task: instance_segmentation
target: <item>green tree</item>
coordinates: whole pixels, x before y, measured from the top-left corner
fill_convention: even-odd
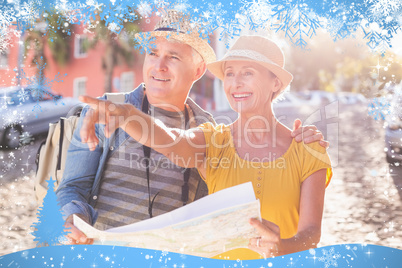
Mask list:
[[[370,98],[382,95],[387,84],[393,83],[397,84],[401,82],[402,74],[402,58],[391,51],[387,51],[384,56],[378,54],[374,54],[368,47],[362,37],[357,35],[353,38],[347,38],[334,42],[328,33],[321,32],[309,42],[308,50],[303,50],[297,47],[290,48],[290,56],[286,58],[286,67],[294,76],[291,87],[293,91],[308,90],[324,90],[332,92],[340,91],[359,92]]]
[[[65,66],[68,62],[70,58],[71,45],[73,25],[67,22],[66,18],[61,14],[59,12],[53,11],[46,16],[42,22],[37,22],[35,28],[31,28],[27,33],[24,44],[25,46],[25,58],[28,52],[32,49],[33,51],[32,64],[38,63],[41,67],[47,62],[47,58],[44,52],[44,49],[46,45],[50,48],[51,54],[53,58],[58,65]]]
[[[97,20],[93,23],[95,24],[94,31],[94,37],[88,43],[88,49],[95,49],[100,42],[105,43],[105,52],[102,58],[102,68],[105,72],[104,91],[107,92],[112,92],[112,84],[113,72],[116,66],[126,63],[128,65],[132,67],[137,54],[133,47],[136,43],[134,39],[134,34],[138,32],[139,30],[138,22],[124,22],[122,31],[118,34],[112,31],[113,25],[109,24],[107,27],[105,20]]]

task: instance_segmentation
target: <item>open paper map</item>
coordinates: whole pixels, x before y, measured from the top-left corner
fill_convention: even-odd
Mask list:
[[[259,235],[248,222],[251,217],[261,219],[260,212],[260,203],[255,197],[251,182],[243,184],[226,189],[205,197],[192,203],[168,213],[146,220],[137,223],[103,231],[97,230],[74,215],[74,225],[89,237],[94,239],[95,244],[126,246],[160,250],[193,255],[203,257],[212,257],[226,251],[237,248],[247,248],[250,239]]]

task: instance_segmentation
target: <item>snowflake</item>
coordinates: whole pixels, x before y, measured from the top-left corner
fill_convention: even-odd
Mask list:
[[[14,160],[10,160],[4,161],[4,160],[2,161],[3,165],[2,171],[6,173],[7,172],[11,170],[15,169],[16,165],[16,163],[14,163]]]
[[[186,1],[188,0],[178,0],[175,4],[173,8],[173,9],[183,13],[187,12],[187,10],[192,6]]]
[[[221,25],[220,29],[221,31],[219,36],[219,40],[224,42],[227,49],[229,48],[229,42],[235,38],[233,37],[240,36],[242,26],[241,25],[238,21],[236,18],[236,20],[229,22],[231,23],[226,23],[225,25]]]
[[[211,12],[205,11],[202,13],[202,17],[207,20],[209,20],[211,16],[210,13]]]
[[[219,2],[218,4],[214,4],[214,5],[209,3],[208,6],[208,14],[210,18],[210,24],[214,26],[212,28],[213,30],[219,27],[224,25],[225,16],[227,13],[227,12],[224,8],[223,4]]]
[[[247,20],[247,22],[246,22],[249,27],[250,30],[254,31],[258,29],[261,25],[257,22],[255,21],[254,16],[253,16],[250,14],[248,14],[246,18]]]
[[[380,29],[378,24],[371,24],[370,28],[366,31],[367,30],[363,29],[364,36],[363,38],[368,40],[366,43],[370,49],[374,52],[376,51],[382,54],[383,55],[390,46],[391,44],[391,37],[388,33],[382,33],[384,32]]]
[[[93,0],[87,0],[86,3],[87,6],[94,6],[98,5],[98,2],[96,2]]]
[[[208,4],[208,7],[211,13],[210,13],[213,17],[217,17],[224,16],[227,12],[227,11],[223,9],[223,4],[219,2],[220,3],[214,4]]]
[[[152,12],[152,8],[150,4],[147,2],[145,2],[141,1],[137,6],[137,12],[143,17],[148,17],[150,16]]]
[[[65,15],[66,19],[67,22],[71,24],[78,24],[80,23],[78,19],[78,12],[76,11],[67,11]]]
[[[167,250],[163,250],[161,254],[163,256],[167,256],[169,252]]]
[[[323,262],[324,262],[325,268],[327,268],[331,266],[337,267],[338,266],[337,261],[337,259],[341,257],[341,255],[337,253],[336,255],[333,246],[328,252],[324,249],[322,249],[323,256],[318,258],[318,261]]]
[[[399,121],[399,118],[402,118],[402,106],[397,104],[399,104],[402,103],[402,94],[401,89],[402,85],[399,85],[399,86],[395,88],[393,93],[389,94],[387,100],[391,100],[388,102],[392,102],[392,104],[388,112],[389,112],[390,117],[388,118],[391,122],[394,121]]]
[[[7,109],[8,106],[6,105],[8,105],[10,101],[10,96],[9,98],[5,92],[3,96],[4,97],[0,97],[1,103],[0,109],[4,109],[3,110]]]
[[[27,1],[29,2],[24,2],[20,8],[18,10],[20,19],[21,19],[27,23],[27,25],[26,23],[27,28],[31,28],[34,24],[34,23],[39,16],[38,12],[37,3],[31,0]]]
[[[322,26],[321,25],[318,16],[314,12],[308,8],[307,4],[293,5],[287,4],[286,6],[282,5],[273,6],[273,16],[277,18],[278,23],[272,25],[273,29],[277,31],[282,30],[285,34],[291,41],[295,45],[304,48],[307,46],[307,42],[303,39],[306,37],[310,38],[316,34],[316,29]]]
[[[151,34],[148,32],[142,32],[144,33],[139,33],[139,36],[135,38],[133,39],[135,39],[137,43],[134,47],[135,49],[139,49],[141,54],[145,53],[149,53],[150,50],[156,48],[156,46],[155,42],[156,38],[154,37],[151,38]]]
[[[219,39],[219,41],[224,41],[225,45],[228,50],[229,46],[229,41],[233,38],[228,28],[230,27],[225,27],[227,28],[224,28],[220,34]]]
[[[199,26],[199,36],[203,39],[207,39],[209,34],[211,34],[218,28],[223,31],[220,33],[221,37],[221,40],[226,40],[229,36],[231,31],[235,32],[234,29],[234,25],[232,28],[232,23],[229,23],[229,19],[227,15],[228,11],[224,9],[226,8],[220,2],[214,5],[209,4],[207,9],[199,14],[196,15],[199,17],[195,19],[195,15],[193,16],[192,21],[197,22]],[[196,12],[198,13],[198,8]]]
[[[11,42],[11,37],[9,29],[5,27],[1,27],[0,30],[0,54],[5,53],[7,53],[9,47],[12,43]]]
[[[354,13],[346,15],[345,16],[345,12],[351,12],[346,9],[336,10],[332,11],[334,18],[323,19],[323,27],[328,31],[335,41],[349,37],[353,37],[353,33],[360,29],[362,22],[358,19]]]
[[[41,4],[36,1],[29,0],[28,2],[17,1],[13,3],[13,8],[5,9],[3,14],[0,14],[0,25],[3,27],[7,27],[11,24],[16,26],[16,30],[24,32],[25,30],[33,27],[40,13],[38,7]],[[8,20],[12,18],[9,22]]]
[[[159,9],[165,9],[169,4],[169,2],[164,0],[154,0],[153,3],[154,4],[154,8],[158,10]]]
[[[253,0],[253,2],[247,2],[243,8],[244,12],[246,13],[248,17],[252,18],[253,22],[255,22],[254,25],[264,25],[268,22],[272,21],[272,17],[274,13],[272,10],[273,7],[268,1],[264,0]]]
[[[390,104],[383,99],[379,98],[374,98],[368,105],[369,110],[368,113],[371,116],[376,120],[385,120],[386,114],[387,116],[390,112]]]
[[[384,56],[387,51],[388,51],[391,46],[391,41],[389,37],[382,37],[381,39],[377,40],[376,47],[372,50]]]
[[[18,93],[18,95],[17,95],[20,102],[24,102],[28,100],[29,100],[30,96],[29,92],[26,92],[24,88],[22,88]]]
[[[18,72],[16,78],[21,80],[26,80],[27,82],[26,84],[30,86],[24,90],[29,91],[30,95],[35,99],[36,103],[33,109],[37,118],[38,114],[37,111],[42,111],[40,104],[40,100],[41,101],[48,97],[52,99],[56,103],[60,100],[61,96],[56,94],[51,91],[53,82],[64,82],[61,78],[66,76],[68,74],[64,74],[62,77],[59,72],[52,80],[44,76],[44,72],[43,71],[47,63],[42,64],[36,63],[37,67],[39,71],[38,74],[32,77],[27,77],[23,69],[22,68],[19,75]]]
[[[0,53],[6,51],[10,44],[10,32],[9,27],[12,23],[16,21],[16,19],[15,12],[13,8],[6,8],[2,6],[2,9],[0,13]]]
[[[85,24],[84,25],[84,33],[94,33],[95,29],[96,29],[97,25],[96,23],[91,23],[93,22],[89,21]]]
[[[370,10],[374,15],[387,16],[391,14],[393,12],[397,10],[401,7],[401,3],[400,0],[369,0],[369,3],[372,3]]]
[[[60,4],[55,6],[65,18],[66,21],[70,24],[77,24],[82,23],[83,26],[95,18],[95,13],[100,10],[103,4],[99,4],[93,1],[88,1],[84,3],[69,1],[65,1]]]
[[[5,109],[2,107],[1,115],[2,123],[0,124],[0,128],[6,128],[13,125],[20,125],[24,120],[25,115],[25,111],[18,111],[11,109]]]
[[[120,32],[121,29],[119,25],[118,26],[115,22],[111,22],[107,27],[110,31],[115,32]]]
[[[4,9],[2,5],[2,12],[0,14],[0,23],[2,26],[11,24],[11,23],[15,18],[15,13],[14,9],[9,7]]]
[[[107,26],[110,24],[114,23],[112,30],[114,33],[119,34],[124,27],[124,22],[137,20],[138,19],[134,11],[133,13],[133,8],[127,5],[120,4],[114,5],[116,1],[112,1],[113,6],[109,6],[108,8],[104,8],[99,11],[95,7],[96,5],[91,7],[93,10],[88,10],[86,14],[81,13],[81,17],[84,25],[88,23],[91,19],[99,20],[95,17],[95,13],[98,17],[99,15],[99,19],[105,21],[105,25]]]

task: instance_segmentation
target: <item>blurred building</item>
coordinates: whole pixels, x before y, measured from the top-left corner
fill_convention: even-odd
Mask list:
[[[72,32],[69,57],[66,65],[62,66],[56,62],[48,45],[45,41],[43,51],[46,61],[46,66],[43,72],[45,79],[52,80],[60,73],[61,76],[67,75],[61,78],[62,82],[52,82],[52,91],[65,97],[77,97],[81,95],[100,96],[105,92],[105,70],[102,66],[102,58],[105,53],[107,48],[107,43],[100,41],[95,48],[89,49],[85,47],[87,41],[94,37],[94,33],[90,32],[82,25],[74,24]],[[26,77],[38,76],[38,66],[32,60],[34,53],[34,49],[28,49],[25,53],[25,41],[27,34],[23,36],[12,35],[10,45],[7,51],[0,54],[0,88],[18,85],[27,85],[26,79],[18,80],[17,75],[19,68],[25,72]],[[144,55],[133,47],[132,50],[135,60],[131,67],[126,63],[119,64],[113,69],[112,80],[112,92],[126,92],[132,90],[143,81],[142,74],[142,68]],[[215,110],[217,106],[214,100],[214,88],[216,84],[214,76],[208,72],[200,80],[195,83],[190,93],[191,97],[203,108],[211,111]],[[156,23],[157,19],[153,19],[141,20],[139,27],[140,31],[151,31]],[[214,49],[216,42],[212,36],[211,45]],[[128,36],[128,38],[133,38],[133,36]]]
[[[52,82],[52,91],[67,97],[77,97],[84,94],[98,96],[104,94],[104,80],[105,72],[102,68],[102,56],[105,52],[106,46],[103,42],[99,42],[95,49],[85,49],[84,45],[86,39],[90,38],[94,34],[86,32],[82,25],[73,25],[74,30],[72,34],[68,64],[64,66],[59,65],[54,59],[50,50],[46,42],[44,42],[44,55],[46,58],[46,66],[43,72],[45,79],[53,80],[59,72],[62,76],[67,75],[62,78],[63,82]],[[38,66],[32,62],[33,48],[24,53],[24,39],[12,35],[11,44],[6,52],[1,54],[0,67],[0,86],[4,87],[16,85],[25,85],[27,82],[25,78],[18,82],[17,76],[19,63],[21,68],[25,73],[27,77],[32,77],[38,74]],[[142,73],[141,64],[136,64],[131,67],[126,64],[121,64],[113,69],[113,86],[112,91],[117,92],[129,91],[142,81]],[[133,53],[138,53],[133,49]]]

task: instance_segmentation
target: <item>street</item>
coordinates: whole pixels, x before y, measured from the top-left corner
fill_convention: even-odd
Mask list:
[[[372,119],[367,113],[367,106],[363,104],[347,105],[336,104],[330,104],[329,108],[314,111],[310,109],[294,109],[286,111],[277,111],[277,117],[291,129],[295,117],[300,117],[303,122],[316,124],[331,144],[328,150],[333,164],[333,178],[326,190],[325,205],[320,246],[349,243],[364,243],[380,245],[402,249],[402,165],[390,166],[385,160],[383,122]],[[33,179],[36,168],[35,161],[35,156],[40,143],[45,137],[36,137],[35,141],[30,145],[18,150],[6,151],[0,151],[0,255],[35,247],[30,227],[36,219],[37,206],[33,189]],[[234,119],[233,113],[216,113],[221,116],[227,115]]]

